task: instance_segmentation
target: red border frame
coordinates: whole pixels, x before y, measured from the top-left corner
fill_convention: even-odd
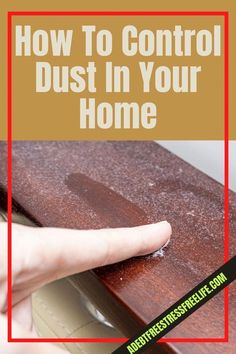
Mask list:
[[[228,215],[229,203],[228,199],[229,157],[228,149],[229,129],[229,37],[229,15],[227,11],[160,11],[144,11],[140,12],[136,11],[131,12],[121,11],[117,12],[109,11],[102,12],[96,11],[69,12],[65,11],[60,12],[56,11],[17,11],[13,12],[8,12],[8,49],[7,53],[8,69],[8,341],[11,342],[99,342],[113,342],[122,343],[127,341],[127,338],[12,338],[12,246],[12,156],[12,17],[15,16],[223,16],[224,18],[224,235],[224,263],[229,259],[229,234]],[[158,342],[163,342],[167,343],[174,342],[199,342],[203,343],[216,342],[228,342],[229,338],[229,293],[227,287],[224,292],[224,338],[163,338]]]

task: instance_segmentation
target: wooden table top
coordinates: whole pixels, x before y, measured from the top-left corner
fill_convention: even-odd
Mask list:
[[[223,188],[220,184],[153,142],[13,142],[13,198],[39,225],[82,229],[112,227],[132,226],[166,220],[171,223],[173,231],[171,242],[162,257],[153,255],[133,259],[72,277],[73,284],[80,284],[88,294],[106,314],[110,320],[128,335],[132,334],[143,324],[149,322],[196,285],[208,275],[222,265],[224,257],[224,203]],[[224,296],[222,292],[168,334],[167,338],[215,338],[224,337]],[[201,344],[169,343],[160,345],[160,353],[209,354],[235,353],[235,344],[215,343]],[[232,253],[236,248],[236,202],[234,193],[230,191],[230,208],[229,215],[231,232],[230,237]],[[5,163],[0,164],[0,185],[5,190],[7,180]],[[0,149],[1,157],[6,157],[6,144],[1,142]],[[231,306],[236,307],[235,296],[230,296]],[[234,318],[232,328],[236,337],[236,322]],[[236,288],[232,284],[230,293]]]

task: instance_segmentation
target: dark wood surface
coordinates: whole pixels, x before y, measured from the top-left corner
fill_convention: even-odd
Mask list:
[[[131,260],[72,277],[73,283],[82,287],[87,294],[92,298],[114,324],[120,328],[126,335],[132,335],[141,325],[150,321],[172,304],[224,262],[224,234],[223,187],[213,180],[153,142],[13,142],[13,198],[39,225],[82,229],[139,225],[163,220],[167,220],[172,224],[173,232],[172,239],[162,258],[152,255]],[[222,292],[167,335],[168,338],[216,338],[224,337],[224,297]],[[235,353],[235,342],[226,344],[214,343],[188,344],[175,343],[161,344],[158,353],[210,354]],[[231,254],[235,253],[236,219],[236,207],[235,194],[230,192],[230,228]],[[6,190],[6,167],[4,161],[6,157],[6,146],[3,142],[0,147],[1,160],[0,179],[1,187]],[[235,313],[235,299],[232,295],[233,285],[230,292],[231,313]],[[231,337],[236,336],[236,322],[232,317]]]

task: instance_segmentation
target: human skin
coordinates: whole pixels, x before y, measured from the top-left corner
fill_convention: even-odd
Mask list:
[[[121,261],[134,256],[139,256],[151,253],[162,247],[169,239],[171,235],[171,225],[165,221],[159,223],[129,228],[125,228],[94,230],[77,230],[53,228],[38,228],[13,224],[12,229],[12,310],[13,317],[12,326],[13,338],[32,338],[37,337],[33,327],[31,297],[34,291],[51,282],[76,273]],[[54,345],[43,343],[7,343],[7,318],[6,314],[7,308],[7,224],[2,222],[0,228],[1,247],[0,252],[0,306],[1,352],[8,354],[22,354],[28,352],[34,354],[68,354],[68,352]]]

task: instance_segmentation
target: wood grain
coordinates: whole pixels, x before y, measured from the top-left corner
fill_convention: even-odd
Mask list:
[[[147,256],[133,259],[111,266],[103,267],[87,273],[73,276],[72,280],[76,287],[78,283],[114,324],[120,328],[126,335],[134,334],[139,327],[153,319],[223,263],[224,255],[224,232],[223,187],[210,178],[156,144],[151,142],[13,142],[13,196],[15,201],[33,218],[42,226],[66,227],[84,229],[110,227],[131,226],[166,220],[172,224],[173,231],[172,240],[163,257]],[[169,338],[216,338],[224,337],[224,298],[222,293],[217,296],[168,334]],[[235,353],[234,344],[193,344],[169,343],[158,346],[160,353],[207,354]],[[236,202],[234,193],[230,193],[230,207],[231,246],[235,253]],[[2,162],[0,183],[2,188],[6,189],[6,169]],[[6,145],[2,143],[0,149],[1,157],[6,157]],[[236,324],[233,318],[232,330],[236,335]],[[235,307],[235,297],[231,297],[231,306]]]

